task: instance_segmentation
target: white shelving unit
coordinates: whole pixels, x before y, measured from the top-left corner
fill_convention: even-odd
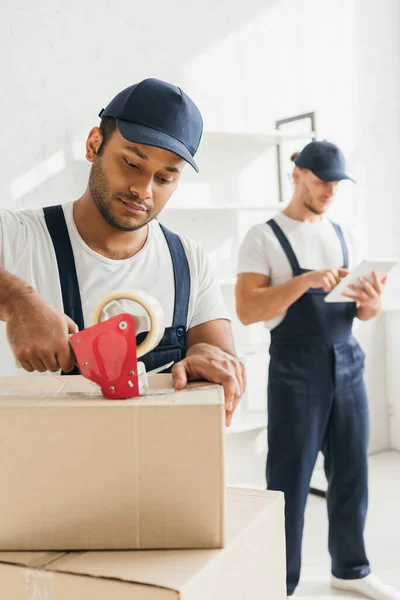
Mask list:
[[[231,427],[226,429],[226,435],[230,435],[252,431],[256,431],[261,430],[266,428],[267,424],[267,420],[266,413],[263,411],[258,412],[255,411],[244,416],[240,415],[233,419]]]
[[[203,133],[202,144],[209,142],[214,143],[232,144],[236,141],[241,143],[246,142],[253,145],[258,144],[266,146],[275,146],[285,141],[294,140],[308,139],[311,137],[315,137],[315,133],[309,131],[294,133],[285,132],[277,129],[275,129],[268,131],[259,133],[243,132],[232,132],[206,131]]]
[[[279,196],[277,152],[285,142],[298,140],[304,144],[315,136],[314,132],[290,133],[276,129],[260,133],[205,131],[196,158],[200,173],[186,167],[177,191],[159,218],[167,227],[194,239],[213,256],[223,294],[231,316],[236,343],[240,357],[248,364],[250,376],[248,396],[244,398],[227,432],[228,436],[253,432],[256,437],[267,425],[266,409],[266,384],[268,360],[268,343],[263,325],[245,327],[238,320],[235,313],[234,291],[236,280],[236,270],[237,252],[244,234],[254,224],[266,220],[284,206],[276,200]]]
[[[270,191],[270,198],[278,198],[277,163],[276,151],[286,142],[297,140],[304,142],[315,137],[315,132],[286,133],[276,129],[268,132],[258,133],[205,131],[196,158],[201,173],[197,173],[188,168],[184,170],[180,186],[165,210],[167,214],[173,211],[254,211],[277,210],[283,206],[281,202],[268,200],[259,187],[268,188],[268,183],[262,187],[258,181],[254,187],[254,192],[259,191],[259,196],[263,200],[256,203],[240,198],[241,175],[255,165],[255,169],[264,176],[268,170],[273,171],[273,177],[267,177],[270,183],[274,183],[276,189]],[[229,196],[229,202],[220,199],[225,196]],[[271,167],[263,172],[266,163]]]

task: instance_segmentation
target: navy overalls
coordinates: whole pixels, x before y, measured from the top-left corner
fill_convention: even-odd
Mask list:
[[[284,491],[285,497],[287,572],[287,593],[292,595],[299,581],[301,564],[301,549],[305,507],[312,475],[318,453],[321,449],[325,459],[325,471],[328,481],[327,502],[329,521],[329,550],[331,555],[333,576],[344,579],[357,579],[367,576],[370,571],[365,551],[363,535],[368,501],[367,474],[367,452],[369,429],[367,398],[363,377],[364,367],[364,353],[352,334],[352,326],[356,311],[355,303],[324,303],[326,293],[321,289],[310,289],[289,308],[283,322],[271,331],[270,361],[268,387],[268,440],[267,475],[268,489]],[[286,236],[273,219],[266,224],[272,228],[288,259],[295,277],[308,271],[302,269]],[[348,250],[340,227],[332,223],[341,242],[344,259],[344,268],[348,268]]]
[[[161,225],[165,237],[170,251],[173,268],[175,284],[175,298],[173,322],[172,327],[166,328],[164,335],[158,346],[151,352],[141,358],[149,371],[172,361],[177,362],[186,357],[186,335],[188,311],[190,294],[190,270],[185,250],[179,237]],[[51,206],[43,209],[47,227],[52,240],[56,256],[61,287],[64,313],[68,315],[77,325],[80,330],[84,329],[83,313],[74,257],[62,206]],[[146,336],[145,331],[136,337],[139,344]],[[67,374],[80,374],[76,366],[73,371]]]

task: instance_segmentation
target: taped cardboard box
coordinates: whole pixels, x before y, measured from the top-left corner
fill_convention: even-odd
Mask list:
[[[232,488],[227,493],[227,546],[221,550],[206,550],[97,552],[56,554],[26,553],[0,553],[0,597],[9,600],[70,600],[78,598],[89,600],[251,600],[259,599],[282,600],[286,597],[284,522],[284,508],[283,495],[279,492],[270,492],[236,489]]]
[[[224,397],[221,386],[206,384],[191,384],[187,390],[173,392],[171,375],[155,375],[151,381],[150,395],[131,400],[113,401],[103,399],[94,384],[78,376],[58,377],[43,376],[0,378],[0,550],[60,550],[218,548],[224,544],[224,473],[223,469]]]

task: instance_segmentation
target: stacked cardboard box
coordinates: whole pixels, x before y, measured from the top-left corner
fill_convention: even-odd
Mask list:
[[[283,499],[280,493],[231,489],[226,503],[223,468],[224,402],[222,387],[209,384],[191,384],[187,390],[174,393],[170,376],[159,375],[152,378],[149,395],[126,401],[108,401],[101,398],[96,387],[82,377],[38,377],[0,378],[0,489],[5,490],[0,500],[0,596],[12,600],[64,600],[77,598],[122,600],[126,598],[147,600],[180,598],[186,600],[238,599],[264,597],[279,600],[285,597]]]
[[[260,598],[267,600],[282,600],[286,597],[283,522],[283,499],[281,495],[273,492],[242,490],[232,488],[227,495],[226,547],[221,550],[127,551],[71,553],[0,553],[0,596],[9,600],[111,600],[254,600]]]
[[[224,401],[222,387],[197,383],[178,393],[173,391],[171,377],[159,375],[152,379],[151,395],[132,400],[112,401],[103,399],[94,384],[81,377],[42,377],[0,378],[0,489],[8,492],[0,494],[0,550],[68,550],[192,548],[221,548],[224,541],[224,472],[223,457]]]

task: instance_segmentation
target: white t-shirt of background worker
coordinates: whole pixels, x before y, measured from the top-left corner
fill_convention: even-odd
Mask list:
[[[336,232],[330,220],[324,216],[321,221],[311,223],[294,220],[280,212],[273,217],[288,239],[296,255],[301,268],[313,270],[317,270],[343,266],[343,253],[341,244]],[[287,283],[293,276],[292,269],[280,243],[270,226],[264,223],[253,226],[248,232],[240,248],[237,273],[255,273],[270,276],[270,286],[278,286]],[[362,258],[360,246],[349,232],[342,228],[349,255],[349,268],[351,269],[358,265]],[[279,325],[283,320],[287,312],[285,312],[266,322],[265,326],[271,330]]]
[[[84,317],[85,328],[90,325],[92,312],[99,300],[116,290],[143,290],[158,300],[164,311],[166,328],[172,326],[175,296],[174,275],[170,252],[164,235],[157,221],[153,220],[149,225],[149,233],[144,247],[135,255],[125,260],[112,260],[95,252],[87,246],[79,234],[73,218],[73,202],[63,206],[75,261]],[[57,264],[53,244],[47,229],[42,209],[16,212],[0,210],[0,267],[25,280],[51,304],[63,311],[63,306]],[[188,260],[190,271],[190,295],[187,329],[215,319],[229,319],[220,288],[209,260],[198,245],[185,237],[181,237]],[[6,341],[5,323],[0,323],[0,375],[22,375],[21,369],[15,369],[15,360]]]

